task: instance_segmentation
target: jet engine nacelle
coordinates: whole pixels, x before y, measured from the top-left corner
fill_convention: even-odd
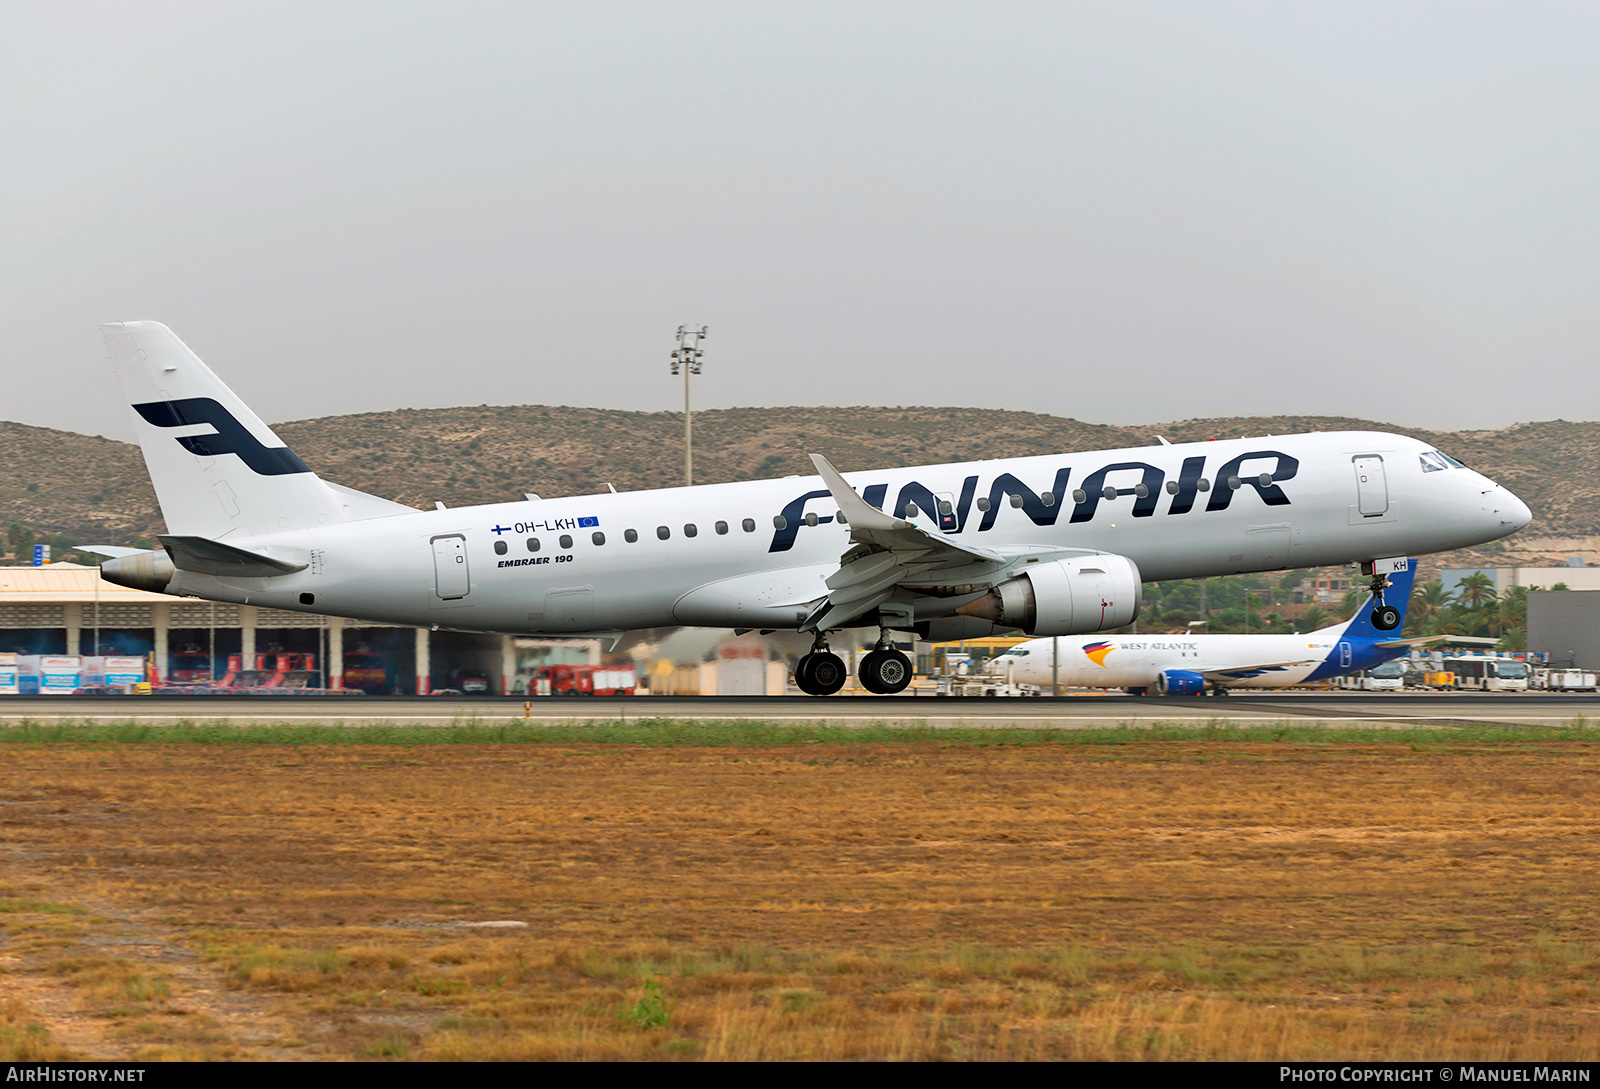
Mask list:
[[[1158,692],[1164,696],[1203,694],[1206,683],[1204,677],[1198,673],[1184,670],[1167,670],[1158,675],[1156,686]]]
[[[1093,633],[1130,624],[1137,616],[1142,600],[1142,580],[1133,560],[1115,554],[1098,554],[1048,562],[1028,567],[1019,577],[1006,581],[982,597],[956,609],[956,613],[986,619],[1003,626],[1017,628],[1033,636],[1055,636]]]

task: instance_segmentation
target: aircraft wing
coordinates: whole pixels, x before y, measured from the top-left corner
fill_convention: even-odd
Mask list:
[[[849,526],[853,546],[842,556],[840,569],[826,579],[829,595],[814,606],[799,630],[835,629],[887,603],[901,585],[953,581],[985,591],[1009,576],[1013,567],[1024,560],[1024,555],[964,545],[948,537],[886,513],[863,500],[823,456],[812,453],[811,458]]]
[[[1208,680],[1215,682],[1240,681],[1258,676],[1262,673],[1281,670],[1296,666],[1317,664],[1325,659],[1318,657],[1298,660],[1282,660],[1264,663],[1236,665],[1222,668],[1207,669],[1195,671]]]
[[[1379,648],[1418,647],[1431,645],[1437,643],[1447,643],[1461,645],[1493,647],[1499,645],[1500,640],[1495,638],[1446,635],[1431,636],[1381,641],[1374,645]]]

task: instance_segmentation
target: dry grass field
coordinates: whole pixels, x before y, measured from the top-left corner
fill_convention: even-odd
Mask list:
[[[1153,740],[1119,745],[844,744],[650,747],[624,744],[427,745],[7,744],[0,754],[0,1058],[269,1059],[1268,1059],[1289,1058],[1600,1059],[1600,809],[1600,747],[1587,742],[1285,744]]]

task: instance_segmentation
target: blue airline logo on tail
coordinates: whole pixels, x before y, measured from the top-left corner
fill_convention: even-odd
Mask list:
[[[198,397],[168,401],[159,401],[133,405],[134,410],[147,422],[156,427],[167,428],[204,424],[213,427],[216,433],[175,437],[187,451],[199,456],[215,456],[234,453],[255,473],[266,476],[306,473],[312,471],[287,447],[267,448],[219,402],[212,398]]]

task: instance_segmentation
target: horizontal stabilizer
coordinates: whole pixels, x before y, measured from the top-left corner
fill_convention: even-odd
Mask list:
[[[74,545],[71,550],[74,551],[116,559],[143,553],[148,550],[138,548],[109,545]]]
[[[222,577],[272,577],[304,570],[308,564],[287,562],[202,537],[165,535],[158,537],[176,568],[185,571]]]

